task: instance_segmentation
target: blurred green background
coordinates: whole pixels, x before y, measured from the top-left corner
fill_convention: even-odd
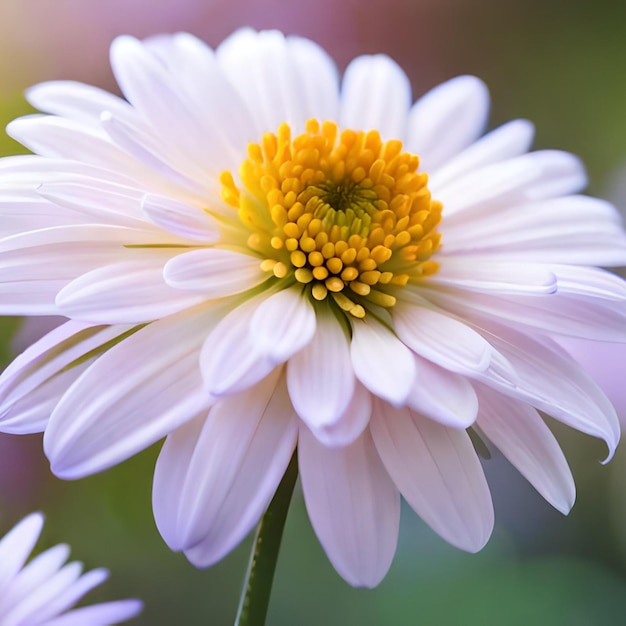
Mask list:
[[[417,96],[443,80],[462,73],[476,74],[488,83],[493,97],[492,126],[520,116],[537,123],[536,147],[562,148],[579,154],[588,165],[591,194],[612,198],[623,209],[626,202],[626,4],[605,0],[554,1],[524,0],[320,0],[316,2],[235,0],[2,0],[0,7],[0,124],[30,110],[20,94],[30,83],[57,78],[77,79],[115,89],[108,65],[108,43],[118,33],[145,35],[188,29],[214,46],[237,27],[277,28],[316,39],[331,53],[342,69],[355,54],[386,52],[406,68]],[[496,508],[496,528],[489,546],[478,555],[463,554],[438,539],[408,508],[403,511],[399,549],[389,575],[376,590],[353,590],[334,572],[314,536],[297,491],[289,516],[267,623],[275,625],[526,625],[582,626],[626,623],[626,450],[621,449],[609,466],[599,464],[606,452],[599,443],[555,425],[579,486],[576,506],[568,518],[551,509],[500,456],[484,462]],[[151,478],[158,446],[103,474],[75,482],[58,481],[49,472],[39,436],[0,437],[0,529],[2,533],[31,510],[44,510],[48,519],[39,548],[66,541],[87,567],[106,566],[112,570],[111,580],[89,596],[90,601],[136,596],[145,600],[145,612],[133,624],[160,625],[232,624],[249,552],[250,539],[215,568],[197,571],[181,555],[171,553],[157,534],[151,511]],[[0,324],[0,357],[4,365],[28,338],[13,338],[20,321],[6,318]],[[13,154],[21,148],[4,136],[0,137],[0,153]],[[22,335],[38,331],[31,325],[21,329]]]

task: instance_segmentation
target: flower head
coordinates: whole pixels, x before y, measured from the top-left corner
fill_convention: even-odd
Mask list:
[[[82,574],[82,564],[78,562],[65,563],[69,554],[69,546],[61,544],[47,550],[24,565],[39,537],[43,526],[43,516],[39,513],[33,513],[25,518],[0,540],[0,625],[5,626],[77,626],[86,624],[103,626],[120,623],[133,617],[141,611],[142,605],[139,600],[126,600],[97,604],[68,611],[89,591],[103,582],[108,576],[108,571],[101,568]]]
[[[401,496],[442,538],[463,549],[475,552],[485,544],[493,527],[492,499],[468,430],[498,447],[552,505],[566,513],[574,502],[574,485],[567,463],[539,410],[581,431],[605,439],[611,454],[620,435],[615,412],[603,393],[553,339],[564,334],[599,340],[626,340],[626,287],[620,278],[594,267],[626,263],[626,238],[615,210],[607,202],[575,194],[586,184],[579,159],[559,151],[528,152],[534,131],[529,121],[515,120],[484,135],[489,97],[481,80],[463,75],[436,88],[413,104],[407,76],[387,56],[362,56],[351,63],[342,79],[325,53],[309,40],[243,29],[214,50],[184,33],[140,42],[124,36],[112,44],[112,66],[126,101],[86,85],[66,82],[41,84],[27,92],[31,103],[48,114],[13,121],[8,132],[37,154],[1,161],[0,311],[13,314],[63,315],[70,319],[20,355],[0,378],[0,428],[10,432],[45,431],[45,450],[57,475],[73,479],[112,466],[167,435],[156,467],[153,503],[158,526],[167,543],[201,567],[217,562],[242,540],[264,512],[296,448],[306,505],[315,531],[337,571],[353,585],[377,585],[392,561],[397,539]]]

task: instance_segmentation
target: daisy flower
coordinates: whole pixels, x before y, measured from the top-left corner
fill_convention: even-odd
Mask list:
[[[45,431],[44,447],[56,475],[72,480],[111,467],[166,436],[155,470],[153,501],[156,523],[167,544],[201,568],[219,561],[249,533],[266,509],[296,448],[305,503],[315,532],[338,573],[352,585],[375,586],[386,573],[396,550],[401,497],[444,539],[465,551],[477,551],[488,541],[494,522],[490,493],[472,440],[484,439],[499,449],[554,507],[566,514],[574,502],[575,490],[568,464],[539,410],[580,431],[604,439],[611,455],[619,438],[618,420],[608,399],[553,337],[567,335],[609,341],[626,339],[625,283],[597,267],[626,263],[626,237],[615,209],[604,201],[576,194],[587,182],[579,159],[563,151],[529,151],[534,127],[517,119],[484,135],[490,99],[482,81],[463,75],[435,88],[413,104],[407,75],[386,55],[355,58],[341,78],[331,59],[313,41],[242,29],[213,50],[186,33],[149,39],[117,38],[111,47],[112,68],[125,99],[73,81],[45,83],[28,90],[27,99],[45,114],[14,120],[7,131],[36,154],[0,161],[0,311],[7,314],[64,316],[69,319],[17,357],[0,378],[0,429],[13,433]]]
[[[39,537],[43,526],[44,519],[42,513],[33,513],[25,518],[0,540],[0,625],[7,626],[98,626],[116,624],[136,616],[143,609],[140,600],[125,600],[98,604],[67,611],[89,591],[107,579],[109,571],[101,568],[82,574],[82,564],[78,562],[65,563],[71,551],[67,545],[60,544],[40,554],[24,565]]]

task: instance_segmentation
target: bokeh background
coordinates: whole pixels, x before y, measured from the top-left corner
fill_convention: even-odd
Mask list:
[[[445,79],[464,73],[476,74],[488,83],[493,98],[492,126],[520,116],[537,123],[536,147],[562,148],[581,155],[590,173],[590,193],[611,199],[626,209],[626,3],[603,0],[323,0],[312,2],[287,0],[4,0],[0,4],[0,125],[30,110],[21,93],[29,84],[50,79],[77,79],[115,90],[108,64],[108,45],[115,34],[128,33],[140,36],[179,30],[194,32],[214,46],[237,27],[276,28],[320,41],[343,69],[354,55],[383,51],[398,61],[410,76],[416,96]],[[295,496],[289,516],[268,619],[270,625],[518,625],[584,626],[626,623],[626,445],[609,465],[600,465],[606,450],[597,442],[552,423],[570,460],[578,488],[577,504],[568,518],[551,509],[499,455],[484,463],[494,496],[497,524],[491,541],[479,555],[466,555],[439,540],[409,509],[403,511],[399,548],[389,575],[376,590],[353,590],[336,575],[312,533],[299,492]],[[112,570],[111,581],[90,595],[91,601],[133,596],[143,598],[147,607],[135,624],[156,625],[232,624],[252,538],[217,566],[200,572],[179,555],[171,553],[159,537],[151,513],[151,479],[158,445],[108,472],[75,482],[61,482],[50,474],[39,436],[14,437],[2,435],[0,439],[0,533],[32,510],[44,510],[48,519],[39,548],[66,541],[87,567],[106,566]],[[626,424],[626,401],[620,396],[626,352],[608,347],[593,364],[594,371],[615,395]],[[44,327],[11,318],[0,319],[0,359],[4,365]],[[1,134],[0,154],[13,154],[23,149]],[[581,359],[595,357],[580,347]]]

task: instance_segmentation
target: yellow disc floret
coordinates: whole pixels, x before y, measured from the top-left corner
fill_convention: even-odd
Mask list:
[[[416,155],[402,151],[402,143],[397,140],[383,142],[378,132],[345,130],[339,134],[336,123],[308,120],[305,133],[292,138],[290,127],[283,123],[276,134],[265,133],[261,144],[251,143],[239,173],[241,183],[238,187],[229,171],[221,175],[223,199],[238,210],[240,221],[248,231],[247,246],[262,258],[261,267],[279,279],[296,281],[309,287],[311,296],[318,301],[331,297],[340,308],[357,317],[364,317],[368,303],[391,308],[396,302],[393,292],[399,287],[433,274],[439,266],[429,258],[440,246],[440,234],[435,230],[441,218],[442,204],[432,200],[427,186],[427,175],[418,171],[419,160]]]

